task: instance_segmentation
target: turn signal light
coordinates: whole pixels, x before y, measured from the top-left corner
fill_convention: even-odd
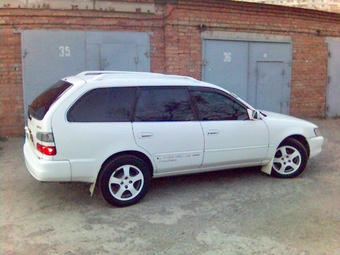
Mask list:
[[[37,150],[44,154],[45,155],[52,156],[56,155],[56,147],[54,146],[48,146],[42,145],[38,143],[37,144]]]

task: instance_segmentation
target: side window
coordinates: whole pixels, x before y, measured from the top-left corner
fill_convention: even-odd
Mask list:
[[[217,91],[207,90],[195,90],[191,92],[195,99],[199,112],[199,118],[204,121],[209,120],[244,120],[248,119],[247,111],[245,107],[241,104],[233,99]]]
[[[189,93],[186,87],[178,88],[180,87],[169,87],[165,88],[157,87],[149,87],[147,88],[142,88],[139,99],[137,103],[136,108],[135,121],[187,121],[194,120],[194,114],[191,107]]]
[[[101,88],[92,90],[83,95],[70,109],[67,114],[67,120],[70,122],[124,122],[131,121],[132,113],[136,97],[136,88],[128,87],[122,88]]]

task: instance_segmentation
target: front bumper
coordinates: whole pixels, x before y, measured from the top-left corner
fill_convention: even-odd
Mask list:
[[[310,148],[310,153],[309,158],[316,156],[321,153],[324,140],[325,139],[321,136],[316,136],[318,137],[315,137],[308,139],[308,143]]]
[[[25,161],[26,166],[31,175],[36,179],[43,182],[67,182],[71,181],[71,169],[69,161],[58,161],[42,159],[37,156],[34,152],[30,142],[26,137],[25,142],[23,150]]]

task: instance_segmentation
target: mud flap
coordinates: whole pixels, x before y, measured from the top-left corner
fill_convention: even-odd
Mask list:
[[[261,171],[269,175],[271,174],[273,164],[274,158],[272,158],[272,160],[266,165],[262,166]]]
[[[91,196],[92,198],[94,191],[96,182],[95,182],[91,184],[90,187],[89,192],[90,190]]]

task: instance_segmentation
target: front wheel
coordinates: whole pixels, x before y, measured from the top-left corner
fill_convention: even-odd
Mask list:
[[[271,174],[276,177],[281,178],[292,178],[296,177],[302,173],[305,168],[307,164],[308,157],[307,152],[304,146],[298,141],[291,138],[289,138],[282,142],[279,146],[276,151],[274,158]]]
[[[146,163],[138,157],[127,155],[122,155],[112,160],[104,165],[98,177],[99,187],[104,198],[109,204],[120,207],[132,205],[137,203],[145,196],[149,189],[151,181],[151,173]]]

